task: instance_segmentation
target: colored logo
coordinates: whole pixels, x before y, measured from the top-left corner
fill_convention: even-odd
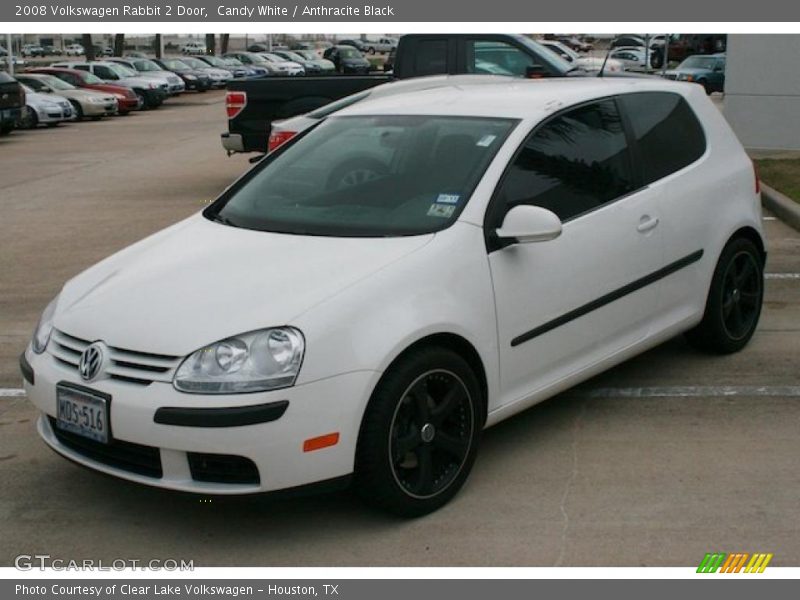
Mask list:
[[[773,553],[756,553],[752,554],[744,553],[706,553],[703,559],[697,569],[696,573],[763,573],[773,557]]]

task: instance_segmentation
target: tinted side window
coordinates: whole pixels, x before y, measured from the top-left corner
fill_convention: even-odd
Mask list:
[[[447,74],[447,40],[420,40],[417,44],[417,50],[415,54],[415,75],[421,76],[426,75]]]
[[[496,206],[498,213],[494,220],[498,225],[509,208],[520,204],[537,205],[552,211],[563,221],[570,219],[633,191],[634,184],[626,137],[616,105],[611,99],[575,108],[550,120],[533,132],[507,172],[499,190]]]
[[[680,95],[666,92],[645,92],[620,96],[620,99],[629,118],[643,163],[643,175],[645,184],[653,182],[681,169],[697,160],[704,154],[706,146],[705,138],[701,125],[689,105]]]
[[[536,66],[543,67],[531,55],[512,45],[501,41],[492,41],[476,40],[467,42],[467,73],[503,75],[509,76],[513,75],[525,77],[528,68]]]

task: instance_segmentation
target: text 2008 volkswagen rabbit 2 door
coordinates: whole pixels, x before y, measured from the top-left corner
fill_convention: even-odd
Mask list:
[[[740,350],[754,333],[761,308],[764,249],[757,182],[750,160],[700,86],[653,80],[568,79],[441,87],[362,101],[335,113],[264,159],[207,209],[117,253],[69,281],[45,311],[21,362],[29,398],[41,411],[38,433],[58,454],[99,471],[148,485],[207,494],[244,494],[320,484],[351,483],[366,500],[403,515],[422,515],[450,501],[467,478],[478,451],[481,430],[679,333],[706,350],[723,353]]]

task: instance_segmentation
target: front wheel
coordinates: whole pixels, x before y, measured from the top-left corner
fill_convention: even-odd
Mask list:
[[[75,121],[81,121],[84,117],[83,110],[81,104],[78,102],[73,100],[71,102],[75,115]]]
[[[727,244],[716,266],[708,296],[704,316],[700,324],[686,334],[687,339],[693,346],[704,351],[720,354],[726,354],[739,351],[748,343],[756,328],[761,310],[763,298],[763,263],[761,254],[753,242],[744,238],[736,238]]]
[[[430,347],[414,351],[402,358],[385,374],[372,396],[362,424],[356,455],[355,486],[360,496],[369,503],[401,516],[414,517],[430,513],[447,503],[459,490],[467,478],[476,457],[482,424],[481,391],[476,376],[467,362],[453,351],[444,348]]]

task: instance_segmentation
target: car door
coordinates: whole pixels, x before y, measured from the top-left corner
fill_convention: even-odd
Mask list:
[[[662,265],[662,252],[657,194],[640,185],[616,100],[606,99],[571,108],[554,116],[535,128],[510,164],[495,193],[486,216],[487,244],[496,304],[501,384],[500,405],[506,405],[522,399],[643,339],[649,331],[649,321],[657,304],[658,281],[649,281]],[[492,234],[510,208],[520,204],[536,205],[552,211],[563,221],[562,234],[554,240],[503,246]]]

